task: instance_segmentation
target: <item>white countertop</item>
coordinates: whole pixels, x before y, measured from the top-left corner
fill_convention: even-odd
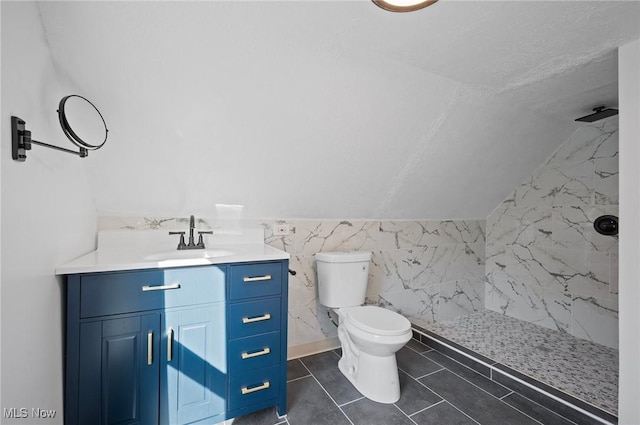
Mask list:
[[[264,239],[259,237],[259,233],[251,232],[246,233],[240,237],[214,236],[204,241],[208,244],[206,250],[191,250],[177,251],[176,246],[176,240],[167,236],[167,230],[161,231],[112,231],[99,234],[98,243],[98,249],[56,268],[56,275],[129,270],[195,266],[244,262],[290,259],[290,255],[283,251],[261,243]],[[219,256],[207,256],[207,254],[216,255],[223,254]]]

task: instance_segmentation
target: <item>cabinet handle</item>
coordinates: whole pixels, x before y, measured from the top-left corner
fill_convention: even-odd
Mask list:
[[[267,314],[258,317],[248,318],[246,317],[242,318],[242,323],[246,324],[249,323],[261,321],[268,320],[272,317],[271,316],[268,312]]]
[[[147,337],[147,346],[148,344],[147,351],[147,362],[148,366],[153,364],[153,332],[149,331]]]
[[[262,390],[270,388],[270,384],[268,380],[267,382],[265,382],[261,385],[251,388],[243,387],[242,386],[241,391],[243,395]]]
[[[246,352],[241,354],[242,359],[247,359],[259,356],[265,355],[271,353],[270,348],[266,348],[262,350],[257,352],[250,353],[246,353]]]
[[[173,354],[172,349],[174,333],[173,329],[170,328],[167,333],[167,360],[168,362],[172,361]]]
[[[178,289],[181,287],[179,283],[175,283],[171,284],[158,286],[152,286],[146,285],[141,288],[143,292],[152,291],[167,290]]]
[[[243,277],[243,281],[246,282],[266,281],[272,279],[272,276],[270,275],[263,275],[265,276],[249,277]]]

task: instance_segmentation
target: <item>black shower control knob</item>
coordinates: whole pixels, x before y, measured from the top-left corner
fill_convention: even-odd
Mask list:
[[[605,235],[613,236],[618,234],[618,217],[611,215],[604,215],[597,218],[594,222],[594,229],[599,233]]]

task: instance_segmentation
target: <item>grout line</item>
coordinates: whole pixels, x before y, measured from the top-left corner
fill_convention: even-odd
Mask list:
[[[479,422],[474,419],[474,418],[467,414],[463,411],[453,404],[445,400],[445,401],[455,409],[459,411],[461,413],[466,416],[474,422],[479,425],[480,425]]]
[[[490,393],[484,389],[463,377],[450,370],[446,368],[445,368],[441,370],[445,370],[472,386],[473,386],[490,396],[498,400],[500,400],[498,397]],[[494,381],[491,381],[498,385],[502,386],[502,385]],[[508,388],[507,388],[503,386],[503,387],[508,390]]]
[[[546,425],[539,420],[533,417],[521,410],[516,407],[509,404],[501,400],[505,405],[509,406],[515,410],[519,412],[525,416],[529,418],[535,422],[541,425]],[[560,415],[556,414],[557,415],[564,419],[567,419]]]
[[[359,401],[366,398],[363,396],[359,398],[357,398],[355,399],[344,403],[340,405],[337,406],[341,408],[343,407],[343,406],[354,403],[354,402]]]
[[[405,415],[405,419],[406,418],[410,421],[408,422],[414,425],[419,425],[421,424],[417,424],[411,417]]]
[[[444,397],[432,389],[423,384],[419,382],[419,383],[442,399],[442,402],[445,402],[450,405],[457,410],[467,417],[471,419],[476,424],[480,425],[476,420],[458,408],[450,402]],[[429,407],[432,407],[436,405],[442,403],[440,402]],[[427,409],[422,409],[425,410]]]
[[[421,351],[418,351],[407,344],[402,348],[404,348],[405,347],[419,354],[423,354],[424,353],[433,351],[433,348],[426,345],[416,340],[413,340],[424,346],[425,349]]]
[[[290,380],[287,381],[287,383],[292,382],[294,382],[308,377],[312,375],[310,373],[309,375],[305,375],[300,377],[294,378]]]
[[[301,359],[298,359],[303,366],[307,371],[309,374],[309,375],[313,377],[313,375],[311,371],[310,370]]]
[[[407,419],[414,424],[418,425],[414,420],[401,409],[394,403],[393,406],[404,415]]]
[[[409,415],[405,412],[398,406],[397,405],[396,403],[393,403],[393,406],[397,408],[402,413],[406,416],[408,417],[411,415]]]
[[[443,399],[441,399],[441,400],[425,408],[419,410],[407,416],[412,416],[427,410],[440,404],[446,401]]]
[[[512,391],[507,394],[499,398],[499,400],[503,401],[503,399],[515,393],[516,392]]]
[[[471,371],[488,379],[491,379],[490,376],[488,377],[475,369],[469,366],[446,354],[437,350],[432,350],[435,351],[442,356],[467,369]],[[441,366],[446,368],[446,366],[440,364],[438,361],[425,356],[428,359],[437,364],[441,365]],[[491,376],[492,369],[489,369],[490,374]]]
[[[317,382],[320,387],[326,394],[329,398],[345,417],[349,422],[352,425],[354,425],[352,421],[351,420],[342,409],[335,400],[320,382],[307,367],[302,360],[300,360],[304,367],[310,372],[310,376]]]
[[[472,385],[486,393],[491,396],[497,399],[501,400],[501,398],[496,396],[497,395],[492,394],[483,388],[470,381],[465,377],[457,373],[443,365],[432,359],[428,359],[439,365],[448,371],[471,385]],[[439,352],[442,356],[446,357],[482,377],[490,381],[490,382],[503,388],[506,390],[513,392],[513,391],[496,381],[494,381],[483,375],[479,373],[473,369],[468,367],[463,364],[458,362],[454,359],[444,354]]]
[[[547,411],[571,424],[577,424],[574,420],[567,418],[563,416],[559,413],[552,410],[528,398],[521,394],[513,392],[518,395],[519,395],[531,403]],[[517,407],[511,406],[516,410],[520,411]],[[522,411],[520,412],[524,414],[528,416],[530,416]],[[533,419],[539,422],[538,420],[532,417],[532,419]],[[507,404],[509,403],[504,402]]]
[[[483,365],[487,366],[493,371],[495,371],[511,379],[560,403],[583,414],[596,421],[606,425],[615,425],[610,422],[569,402],[561,398],[539,388],[525,381],[497,368],[493,365],[487,364],[486,362],[476,359],[472,356],[436,338],[413,329],[417,333],[435,341],[452,350]]]
[[[351,425],[354,425],[353,421],[349,418],[349,417],[343,410],[339,405],[338,408],[340,411],[348,421]]]
[[[399,368],[399,370],[401,370],[409,376],[414,379],[417,380],[431,375],[442,371],[446,369],[442,367],[442,366],[438,364],[438,366],[441,366],[441,369],[436,370],[421,376],[415,378],[406,371],[406,370]]]

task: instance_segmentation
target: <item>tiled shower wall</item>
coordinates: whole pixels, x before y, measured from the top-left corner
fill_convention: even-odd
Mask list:
[[[486,271],[486,285],[485,304],[488,309],[615,348],[618,344],[618,236],[603,236],[594,231],[593,222],[598,216],[606,214],[618,215],[618,118],[612,118],[601,124],[582,127],[561,145],[533,174],[529,179],[517,187],[487,218]]]
[[[367,250],[373,253],[367,297],[367,303],[381,305],[400,312],[407,316],[429,321],[441,320],[484,309],[484,263],[485,253],[484,220],[428,221],[325,221],[295,220],[242,220],[242,226],[250,227],[263,226],[265,230],[265,243],[291,254],[290,268],[298,274],[289,277],[289,345],[294,346],[318,341],[337,336],[336,329],[327,316],[327,310],[318,303],[314,253],[324,251],[344,251]],[[102,217],[99,222],[100,230],[119,229],[168,229],[188,227],[188,218],[144,218]],[[273,225],[282,223],[290,224],[290,234],[286,236],[273,236]],[[217,226],[215,219],[199,219],[198,228]]]

